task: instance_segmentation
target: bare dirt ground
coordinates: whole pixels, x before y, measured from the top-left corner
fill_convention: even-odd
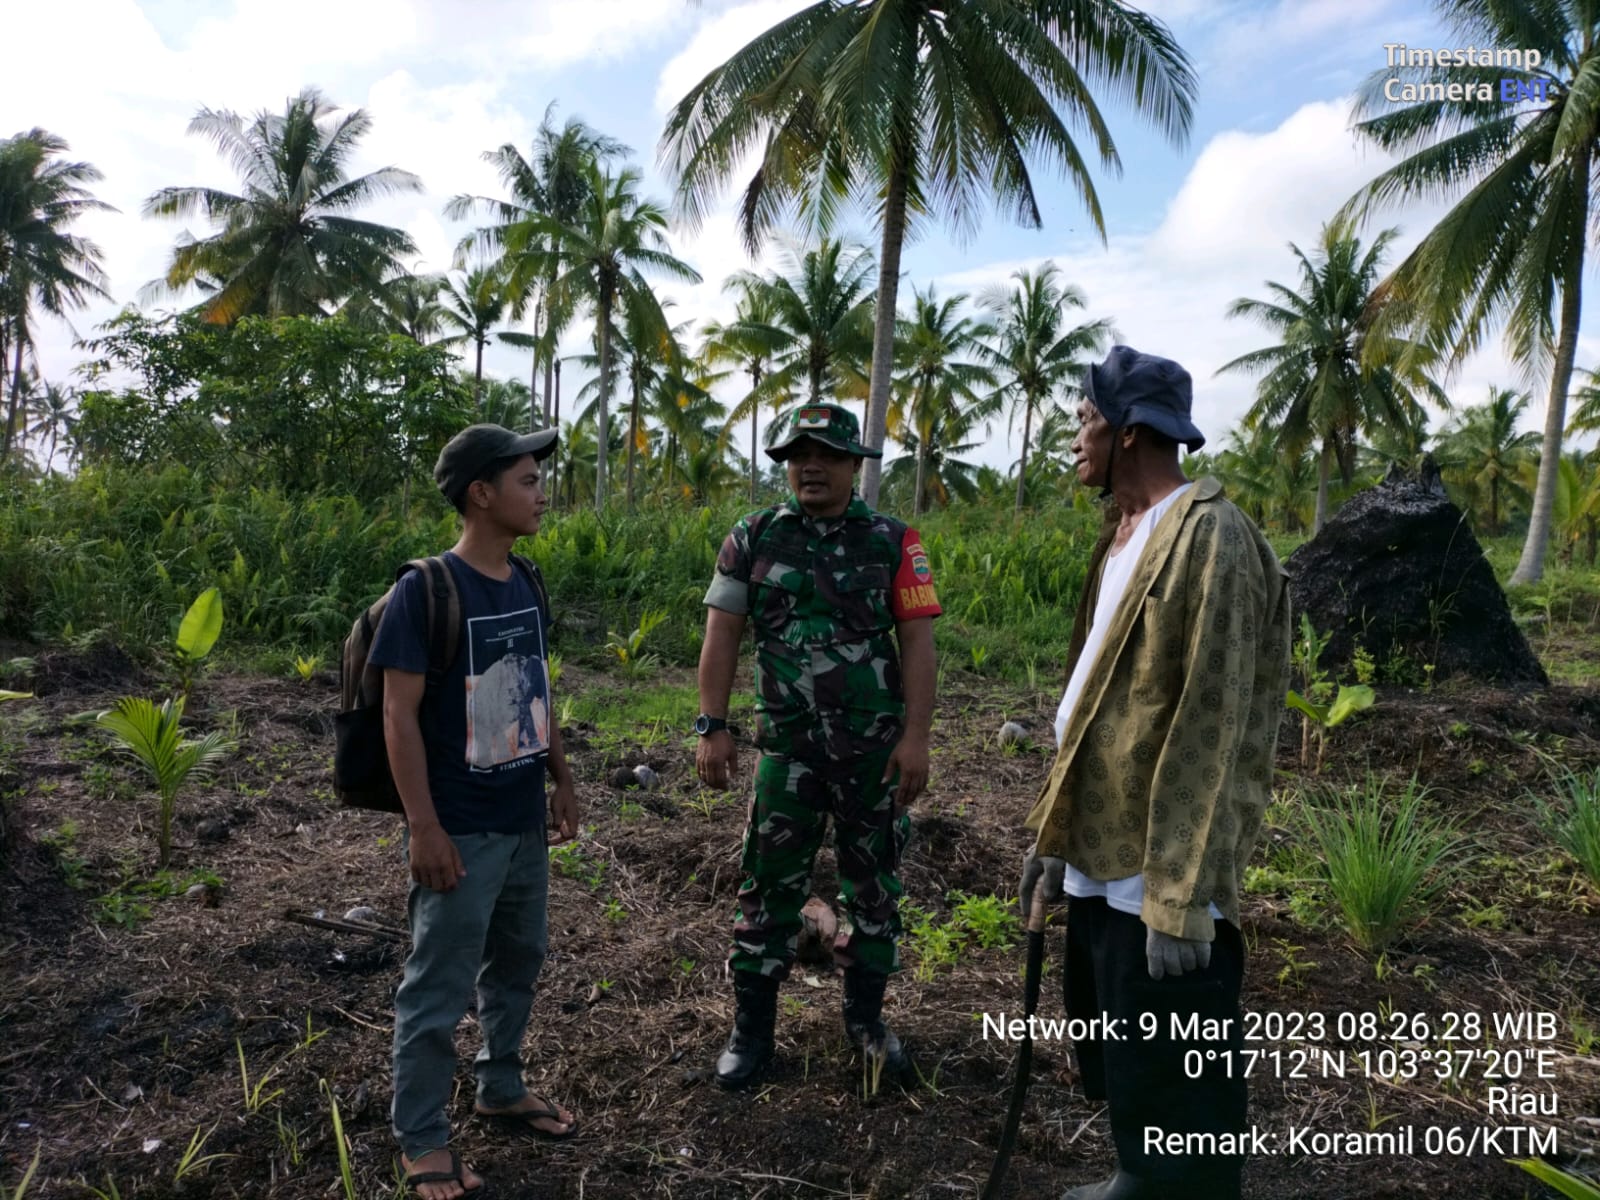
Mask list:
[[[31,683],[39,698],[0,712],[0,792],[9,795],[10,851],[0,875],[0,1182],[12,1187],[37,1155],[29,1197],[344,1196],[329,1096],[337,1099],[356,1197],[397,1195],[388,1116],[390,1023],[404,940],[314,928],[283,919],[287,908],[339,917],[360,905],[399,929],[406,891],[396,818],[337,809],[330,794],[332,684],[213,674],[196,686],[190,725],[235,730],[242,746],[218,776],[180,799],[170,888],[195,894],[140,895],[153,873],[152,805],[135,776],[76,715],[104,708],[126,692],[161,693],[129,663],[45,655]],[[914,1050],[928,1085],[867,1096],[840,1036],[837,978],[826,965],[799,968],[784,989],[778,1066],[758,1090],[726,1096],[707,1077],[733,1011],[722,965],[735,893],[744,798],[703,795],[693,780],[691,740],[672,735],[646,750],[609,731],[575,727],[570,738],[588,830],[552,875],[551,950],[528,1041],[529,1082],[580,1113],[582,1136],[563,1146],[510,1140],[471,1121],[471,1074],[461,1068],[452,1110],[460,1146],[501,1197],[975,1197],[995,1154],[1009,1091],[1014,1044],[983,1038],[981,1015],[1019,1012],[1021,947],[971,951],[922,980],[909,968],[892,982],[886,1015]],[[1600,764],[1600,689],[1524,693],[1445,689],[1430,694],[1385,689],[1374,711],[1333,736],[1323,778],[1414,771],[1472,835],[1478,857],[1433,918],[1390,950],[1379,969],[1334,928],[1307,929],[1288,889],[1247,897],[1247,1010],[1326,1014],[1327,1038],[1309,1044],[1263,1022],[1252,1083],[1252,1122],[1283,1140],[1292,1126],[1330,1133],[1413,1130],[1414,1152],[1285,1151],[1251,1160],[1245,1194],[1258,1200],[1431,1196],[1513,1199],[1547,1193],[1504,1160],[1530,1148],[1507,1128],[1555,1131],[1555,1159],[1593,1172],[1600,1144],[1600,896],[1542,836],[1522,795],[1550,753],[1575,766]],[[1010,896],[1026,837],[1020,826],[1048,760],[1039,751],[999,755],[992,737],[1004,717],[1027,718],[1046,737],[1054,700],[952,674],[940,702],[932,793],[920,803],[905,875],[908,902],[944,917],[952,891]],[[1007,1195],[1042,1198],[1108,1173],[1113,1159],[1103,1117],[1076,1086],[1065,1044],[1041,1043]],[[1437,1031],[1450,1013],[1480,1015],[1486,1024],[1460,1082],[1349,1061],[1346,1078],[1326,1078],[1321,1051],[1405,1052],[1395,1014],[1425,1014]],[[1503,1081],[1555,1110],[1527,1116],[1488,1113],[1491,1066],[1523,1076]],[[660,790],[621,792],[606,782],[617,765],[649,760],[663,776]],[[1492,1028],[1496,1014],[1554,1013],[1550,1039]],[[1041,1015],[1061,1016],[1058,962],[1047,975]],[[1498,1145],[1424,1144],[1501,1127]],[[1280,764],[1293,785],[1299,738],[1286,725]],[[1291,832],[1269,827],[1254,861],[1267,862]],[[477,1042],[470,1016],[459,1040],[465,1065]],[[596,682],[570,666],[563,691]],[[822,862],[816,891],[831,894],[831,863]]]

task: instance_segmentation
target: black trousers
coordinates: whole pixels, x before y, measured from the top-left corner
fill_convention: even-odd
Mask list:
[[[1074,1041],[1074,1052],[1087,1097],[1107,1102],[1111,1129],[1121,1169],[1141,1179],[1173,1185],[1172,1195],[1198,1200],[1238,1200],[1243,1155],[1214,1153],[1215,1138],[1172,1140],[1171,1134],[1239,1134],[1245,1130],[1247,1090],[1243,1074],[1240,999],[1244,954],[1239,929],[1219,919],[1207,969],[1152,981],[1147,969],[1145,924],[1136,916],[1112,909],[1103,898],[1073,899],[1068,909],[1064,998],[1068,1017],[1085,1021],[1106,1016],[1120,1039],[1101,1036]],[[1147,1129],[1166,1136],[1158,1148],[1147,1143]]]

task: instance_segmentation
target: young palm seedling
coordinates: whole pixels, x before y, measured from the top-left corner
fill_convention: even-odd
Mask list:
[[[124,697],[108,712],[100,714],[96,723],[116,737],[118,747],[135,758],[155,783],[158,800],[158,867],[165,869],[170,861],[172,820],[178,791],[191,776],[202,777],[237,747],[218,731],[196,740],[185,738],[181,723],[184,707],[184,697],[171,698],[159,707],[146,698]]]

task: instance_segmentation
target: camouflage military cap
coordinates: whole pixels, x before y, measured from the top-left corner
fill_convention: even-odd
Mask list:
[[[765,450],[769,457],[780,463],[787,458],[789,450],[797,440],[809,437],[833,448],[861,458],[882,458],[882,452],[870,449],[861,442],[859,425],[853,414],[842,405],[831,403],[818,403],[799,406],[781,415],[767,430]]]

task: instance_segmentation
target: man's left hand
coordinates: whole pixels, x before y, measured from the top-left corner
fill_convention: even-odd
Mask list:
[[[894,804],[897,810],[908,808],[925,788],[929,773],[929,750],[926,738],[906,733],[895,746],[886,765],[881,782],[888,783],[898,772],[899,780],[894,792]]]
[[[1147,961],[1148,973],[1153,980],[1159,980],[1168,975],[1178,977],[1190,971],[1207,969],[1211,956],[1211,942],[1181,938],[1152,929],[1147,929]]]
[[[570,773],[565,779],[553,782],[549,803],[550,816],[548,828],[556,835],[549,838],[549,845],[561,844],[575,837],[578,829],[579,815],[574,783]]]

